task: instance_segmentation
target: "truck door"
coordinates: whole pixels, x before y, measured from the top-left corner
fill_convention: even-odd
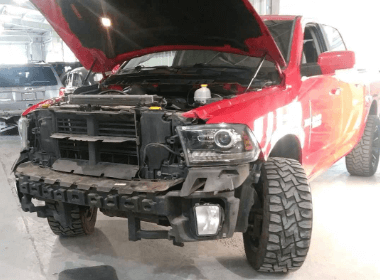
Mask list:
[[[319,25],[315,24],[308,24],[305,28],[303,53],[301,67],[301,79],[302,83],[300,91],[301,95],[306,94],[309,96],[309,109],[310,111],[309,118],[304,120],[305,133],[309,134],[308,140],[306,152],[307,156],[303,160],[303,164],[309,176],[316,175],[316,171],[322,171],[329,167],[335,160],[331,157],[336,147],[341,130],[342,124],[341,120],[342,110],[342,99],[338,81],[333,75],[322,75],[321,69],[317,62],[319,54],[328,50],[321,31]]]
[[[342,127],[339,137],[339,142],[336,150],[334,156],[338,159],[348,153],[357,142],[360,136],[359,134],[365,107],[364,98],[366,90],[364,84],[365,73],[359,73],[357,69],[349,69],[345,70],[337,70],[334,77],[338,80],[340,93],[342,100],[342,113],[341,117]],[[338,30],[330,26],[325,25],[321,25],[321,29],[323,33],[329,51],[345,51],[346,47],[342,38]]]

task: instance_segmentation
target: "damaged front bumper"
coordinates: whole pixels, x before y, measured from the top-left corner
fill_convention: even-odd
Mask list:
[[[17,188],[23,211],[36,212],[39,217],[57,216],[46,206],[35,207],[31,199],[33,198],[50,202],[54,201],[62,206],[73,204],[98,208],[106,215],[128,218],[129,232],[129,239],[133,241],[144,239],[171,239],[175,245],[180,245],[184,242],[225,238],[231,237],[235,231],[245,231],[247,227],[249,212],[253,204],[253,185],[259,176],[260,164],[247,164],[236,166],[207,168],[190,170],[186,179],[166,180],[122,180],[78,175],[56,171],[27,162],[19,164],[15,171]],[[198,236],[194,206],[207,204],[218,205],[222,212],[220,226],[216,234],[209,236]],[[141,230],[140,221],[145,221],[172,227],[168,230],[152,231]],[[244,200],[239,199],[244,196]]]

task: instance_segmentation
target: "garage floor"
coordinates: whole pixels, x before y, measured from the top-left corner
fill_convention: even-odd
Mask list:
[[[295,273],[274,275],[254,272],[245,260],[241,234],[236,234],[232,239],[219,241],[186,244],[183,248],[175,247],[167,240],[130,242],[127,236],[127,220],[106,217],[100,213],[95,233],[91,236],[72,239],[58,237],[52,234],[45,219],[37,218],[35,214],[21,212],[14,189],[14,181],[9,169],[19,153],[19,138],[15,136],[0,136],[0,279],[28,279],[91,280],[142,279],[305,279],[380,279],[380,244],[379,239],[380,171],[372,178],[356,178],[349,175],[345,168],[344,161],[339,162],[312,183],[314,210],[314,220],[312,242],[308,257],[302,268]],[[157,226],[146,225],[145,228],[154,228]]]

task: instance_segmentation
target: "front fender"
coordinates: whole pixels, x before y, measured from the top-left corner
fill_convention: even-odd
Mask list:
[[[268,158],[270,153],[277,143],[286,136],[293,135],[297,139],[302,150],[304,148],[306,135],[303,126],[303,116],[301,102],[296,101],[278,109],[275,112],[271,112],[266,115],[255,120],[253,132],[259,143],[264,161]]]

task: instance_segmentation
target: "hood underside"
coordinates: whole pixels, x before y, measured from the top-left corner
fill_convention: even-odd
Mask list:
[[[266,54],[270,60],[276,62],[280,66],[285,66],[285,61],[267,28],[248,0],[181,0],[177,1],[157,0],[145,0],[131,1],[109,0],[100,1],[84,0],[31,0],[74,53],[81,63],[88,69],[94,64],[93,71],[98,72],[105,72],[110,70],[116,65],[137,56],[162,51],[190,49],[205,49],[261,57]],[[110,19],[110,26],[106,27],[102,23],[102,18]]]

